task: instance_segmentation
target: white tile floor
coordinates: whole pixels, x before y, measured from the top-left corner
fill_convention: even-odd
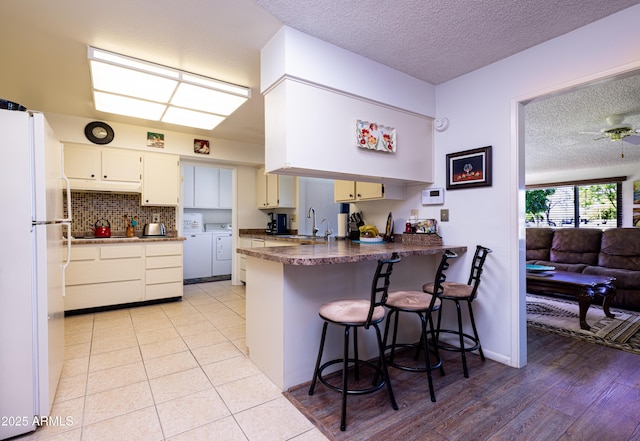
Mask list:
[[[65,321],[66,341],[65,364],[52,411],[52,417],[63,417],[19,440],[78,441],[100,440],[181,441],[214,440],[272,441],[279,440],[312,441],[327,439],[283,397],[280,391],[248,358],[245,343],[245,291],[243,286],[232,286],[229,281],[185,286],[183,301],[128,309],[67,317]]]

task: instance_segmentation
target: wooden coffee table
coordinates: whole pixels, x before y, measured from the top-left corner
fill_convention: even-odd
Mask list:
[[[593,299],[596,294],[603,296],[603,311],[607,317],[613,318],[616,316],[610,312],[609,308],[617,290],[614,285],[615,277],[585,274],[558,270],[554,270],[540,273],[532,272],[527,272],[526,277],[527,285],[527,289],[570,295],[577,297],[579,308],[580,329],[589,330],[590,328],[586,321],[586,313]]]

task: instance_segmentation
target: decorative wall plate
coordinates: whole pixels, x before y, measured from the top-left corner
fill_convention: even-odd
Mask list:
[[[396,130],[393,128],[366,121],[357,120],[356,125],[356,131],[358,147],[367,149],[387,152],[392,153],[396,152]]]
[[[111,142],[114,138],[114,132],[112,128],[107,124],[103,122],[97,121],[88,123],[85,127],[84,132],[87,139],[93,143],[101,145],[107,144]]]

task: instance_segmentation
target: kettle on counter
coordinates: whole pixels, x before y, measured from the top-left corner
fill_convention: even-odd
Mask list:
[[[107,238],[111,237],[110,224],[108,220],[104,219],[99,219],[95,224],[92,229],[95,237],[103,238]]]

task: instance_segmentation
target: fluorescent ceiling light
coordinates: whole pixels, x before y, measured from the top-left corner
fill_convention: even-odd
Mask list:
[[[162,119],[163,122],[211,130],[217,126],[221,122],[225,119],[223,116],[214,115],[209,113],[204,113],[170,106],[166,111]]]
[[[159,121],[165,111],[166,106],[162,104],[123,96],[96,91],[94,91],[94,98],[96,109],[103,112],[112,113],[151,120]]]
[[[94,91],[94,99],[97,110],[151,120],[159,120],[175,124],[211,130],[250,98],[251,92],[249,88],[232,84],[109,52],[89,46],[88,55]]]

